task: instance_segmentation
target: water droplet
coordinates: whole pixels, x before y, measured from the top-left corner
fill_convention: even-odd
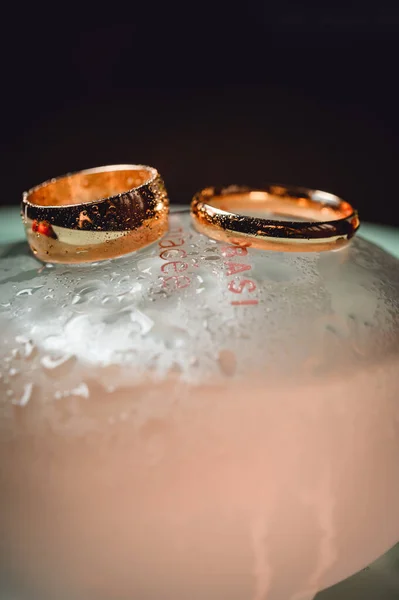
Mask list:
[[[139,270],[143,273],[150,274],[152,274],[152,269],[158,264],[161,259],[157,258],[151,257],[150,258],[146,258],[139,261],[138,260],[137,266]]]
[[[54,394],[54,398],[57,399],[66,398],[72,396],[78,396],[86,398],[89,398],[89,387],[83,382],[76,387],[70,390],[60,391],[62,390],[57,390]]]
[[[29,401],[31,397],[33,388],[33,384],[34,383],[30,382],[26,384],[25,383],[23,393],[19,400],[13,400],[13,404],[20,406],[26,406],[26,405]]]
[[[19,291],[16,295],[19,296],[25,296],[23,295],[31,296],[35,293],[40,289],[44,287],[44,285],[37,285],[32,288],[27,288]]]
[[[142,292],[143,287],[142,284],[137,281],[130,287],[129,293],[130,295],[134,295]]]
[[[132,322],[140,325],[142,335],[146,335],[154,326],[154,321],[149,317],[139,310],[135,310],[135,311],[130,313],[130,318]]]
[[[84,303],[90,300],[95,297],[97,292],[98,292],[105,287],[105,283],[100,280],[90,280],[78,285],[74,290],[75,294],[72,299],[71,304],[74,305]]]
[[[188,335],[187,331],[181,328],[175,326],[175,327],[168,328],[165,332],[165,346],[170,349],[176,349],[184,347],[187,343]]]
[[[109,296],[105,296],[101,301],[101,304],[110,306],[113,305],[117,305],[118,303],[117,298],[114,296],[107,295]]]
[[[162,259],[166,261],[173,260],[177,260],[181,257],[181,252],[179,252],[179,248],[171,248],[169,249],[164,249],[162,252]]]
[[[80,285],[78,285],[75,289],[76,294],[77,294],[82,296],[90,294],[94,292],[103,287],[104,287],[104,283],[100,280],[89,280]]]
[[[70,355],[66,355],[59,358],[55,358],[48,355],[46,355],[42,357],[40,361],[43,366],[47,369],[54,369],[62,365],[71,359],[73,357]]]
[[[80,396],[85,398],[89,398],[89,389],[86,383],[82,382],[80,385],[75,388],[71,390],[71,395]]]
[[[152,295],[156,297],[154,298],[150,298],[153,300],[157,298],[164,298],[168,297],[168,294],[166,290],[161,288],[162,289],[156,289],[152,291]]]
[[[19,373],[18,369],[15,368],[11,368],[9,371],[9,376],[13,377],[14,376]]]

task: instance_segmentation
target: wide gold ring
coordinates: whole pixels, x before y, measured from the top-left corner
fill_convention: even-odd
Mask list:
[[[163,181],[155,168],[141,165],[112,165],[81,171],[47,181],[23,194],[21,214],[29,244],[34,254],[44,262],[65,263],[74,263],[98,261],[118,257],[136,250],[153,242],[159,238],[167,231],[168,223],[169,201]]]
[[[191,213],[195,228],[209,237],[218,240],[241,246],[250,246],[266,249],[300,252],[329,250],[346,244],[355,233],[359,226],[358,214],[349,203],[334,195],[323,191],[282,185],[271,184],[262,189],[257,189],[239,186],[231,186],[223,188],[208,187],[197,193],[192,200]]]

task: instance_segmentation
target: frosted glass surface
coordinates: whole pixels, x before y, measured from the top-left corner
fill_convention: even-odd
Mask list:
[[[43,265],[29,254],[25,243],[3,249],[0,264],[0,329],[2,333],[0,394],[0,561],[6,577],[29,591],[22,598],[110,599],[311,600],[315,593],[366,566],[399,540],[399,377],[399,261],[358,237],[346,248],[334,252],[290,254],[238,248],[215,242],[193,231],[187,211],[172,215],[170,232],[159,242],[125,258],[80,267]]]

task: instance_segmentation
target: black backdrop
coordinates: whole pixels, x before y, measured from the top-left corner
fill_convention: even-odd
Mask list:
[[[344,11],[324,2],[313,5],[283,1],[274,6],[259,1],[248,1],[238,8],[224,7],[205,0],[176,7],[169,3],[129,3],[128,8],[109,3],[92,9],[55,3],[47,7],[12,5],[1,23],[3,149],[2,204],[17,204],[24,189],[65,172],[111,163],[136,162],[154,165],[162,172],[173,202],[188,203],[196,190],[204,185],[237,183],[260,185],[267,180],[313,187],[337,193],[356,205],[365,220],[399,225],[397,169],[399,154],[399,10],[380,3],[373,7],[348,3]]]

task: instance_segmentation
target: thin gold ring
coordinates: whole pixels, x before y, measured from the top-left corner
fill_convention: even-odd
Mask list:
[[[127,165],[122,164],[101,167],[80,171],[47,181],[23,193],[21,213],[29,245],[36,256],[46,262],[76,263],[97,261],[117,257],[134,251],[155,241],[167,231],[168,223],[169,201],[163,181],[157,170],[146,165]]]
[[[283,185],[270,184],[261,189],[239,186],[231,186],[223,188],[208,187],[198,192],[192,200],[191,213],[195,228],[209,237],[241,246],[250,246],[267,249],[302,252],[329,250],[347,244],[357,230],[360,224],[357,212],[349,203],[334,195],[323,191]]]

